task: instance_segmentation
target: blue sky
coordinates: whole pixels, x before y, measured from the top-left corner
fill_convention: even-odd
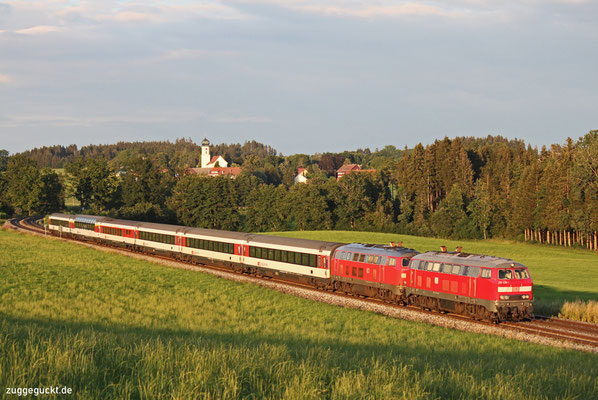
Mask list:
[[[563,143],[567,136],[577,138],[598,125],[598,1],[571,0],[343,1],[290,0],[186,1],[132,1],[0,0],[0,147],[13,153],[41,145],[106,143],[140,140],[171,140],[187,136],[198,142],[205,136],[213,142],[241,142],[254,139],[272,146],[285,154],[382,148],[389,143],[400,148],[445,137],[500,135],[520,138],[533,145]]]

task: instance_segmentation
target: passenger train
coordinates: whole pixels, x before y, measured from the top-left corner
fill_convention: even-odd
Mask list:
[[[200,264],[218,265],[240,273],[281,278],[286,280],[310,284],[316,288],[381,299],[392,303],[409,304],[436,311],[456,313],[495,322],[526,319],[533,316],[532,280],[526,267],[510,259],[445,250],[421,253],[398,244],[378,245],[354,243],[350,244],[216,230],[115,219],[107,217],[55,213],[49,216],[49,229],[56,235],[100,242],[144,252],[165,254],[178,259]]]

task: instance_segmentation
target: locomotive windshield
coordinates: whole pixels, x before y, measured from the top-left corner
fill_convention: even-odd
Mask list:
[[[515,275],[515,279],[529,279],[529,274],[527,270],[525,269],[515,269],[514,271]]]
[[[513,271],[509,269],[500,269],[499,272],[499,279],[504,280],[508,280],[513,279]]]

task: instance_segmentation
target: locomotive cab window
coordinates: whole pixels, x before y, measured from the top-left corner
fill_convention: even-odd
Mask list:
[[[514,271],[515,279],[529,279],[529,275],[526,269],[515,269]]]
[[[501,269],[498,271],[498,275],[499,279],[508,280],[513,279],[513,271],[509,269]]]
[[[396,266],[396,259],[394,258],[389,258],[388,263],[389,266]]]
[[[407,258],[403,258],[402,261],[402,266],[404,267],[408,267],[409,265],[409,259]]]

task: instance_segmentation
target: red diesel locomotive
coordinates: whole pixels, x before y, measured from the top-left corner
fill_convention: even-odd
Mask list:
[[[168,254],[175,258],[202,264],[217,264],[242,273],[281,277],[288,280],[308,283],[318,288],[383,299],[389,302],[414,305],[433,310],[457,313],[491,321],[518,320],[531,317],[533,312],[532,281],[526,267],[510,259],[457,252],[435,251],[423,253],[394,244],[388,246],[352,243],[348,244],[195,228],[115,219],[104,217],[81,215],[51,214],[48,227],[55,234],[106,243],[145,252]]]

